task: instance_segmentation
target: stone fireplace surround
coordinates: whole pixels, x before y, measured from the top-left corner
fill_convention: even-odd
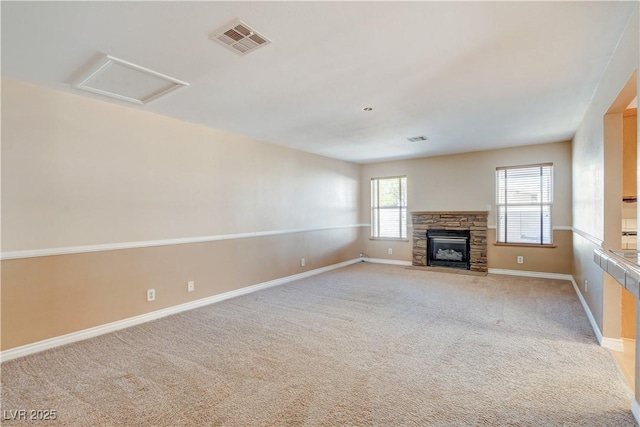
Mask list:
[[[412,262],[413,266],[427,266],[427,230],[431,229],[454,230],[470,230],[470,270],[484,273],[488,272],[487,261],[487,211],[418,211],[411,212],[413,229],[413,253]]]

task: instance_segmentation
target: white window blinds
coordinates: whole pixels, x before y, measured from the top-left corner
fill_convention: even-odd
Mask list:
[[[373,178],[371,181],[371,236],[375,238],[388,238],[407,239],[407,179],[405,175],[400,177],[380,178]]]
[[[538,245],[552,244],[552,229],[551,220],[553,197],[553,164],[546,164],[496,168],[497,241],[501,243],[539,244]]]

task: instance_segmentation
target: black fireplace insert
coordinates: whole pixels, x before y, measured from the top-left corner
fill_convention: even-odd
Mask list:
[[[433,229],[427,231],[427,266],[440,266],[470,270],[470,231],[466,230],[443,230]]]

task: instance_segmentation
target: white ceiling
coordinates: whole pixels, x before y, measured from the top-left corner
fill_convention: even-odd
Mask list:
[[[561,141],[571,139],[637,2],[125,2],[2,2],[2,75],[12,78],[248,135],[259,139],[339,159],[362,163]],[[108,54],[187,82],[190,86],[141,107],[72,89],[69,83],[100,54]],[[274,42],[243,57],[209,40],[210,32],[238,17]],[[430,139],[424,142],[408,142],[406,138],[423,135]],[[360,111],[365,105],[375,108],[370,112]]]

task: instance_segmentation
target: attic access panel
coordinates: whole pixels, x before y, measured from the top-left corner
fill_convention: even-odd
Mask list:
[[[143,67],[109,55],[106,55],[71,85],[75,88],[137,104],[145,104],[178,89],[190,85],[187,83]]]

